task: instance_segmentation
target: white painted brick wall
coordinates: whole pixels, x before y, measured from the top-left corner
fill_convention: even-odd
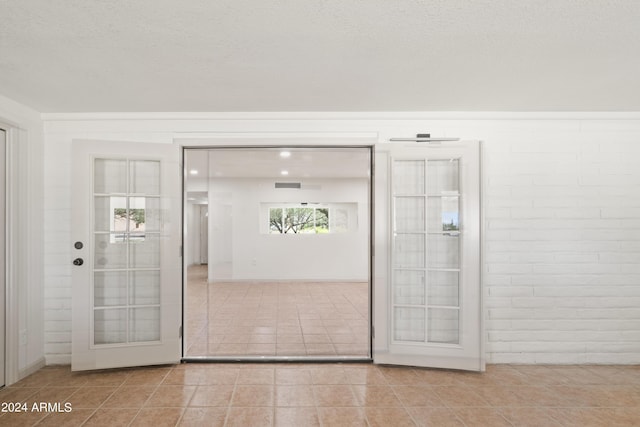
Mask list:
[[[68,363],[70,359],[71,298],[70,183],[70,142],[72,138],[84,138],[168,141],[174,131],[336,131],[349,130],[378,132],[382,135],[405,135],[431,129],[434,133],[484,140],[484,198],[485,228],[484,279],[487,361],[495,363],[640,363],[640,165],[640,120],[547,120],[325,121],[277,121],[235,122],[129,121],[65,121],[48,123],[45,156],[45,350],[48,363]]]
[[[640,244],[640,169],[634,159],[640,154],[640,132],[620,133],[611,128],[596,137],[578,132],[556,136],[544,133],[538,142],[516,136],[486,143],[487,196],[485,200],[486,251],[485,256],[488,360],[497,363],[640,363]]]

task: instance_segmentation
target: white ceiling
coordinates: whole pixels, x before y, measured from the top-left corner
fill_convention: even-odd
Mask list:
[[[640,0],[329,0],[106,0],[0,0],[0,93],[42,112],[188,111],[640,111]]]

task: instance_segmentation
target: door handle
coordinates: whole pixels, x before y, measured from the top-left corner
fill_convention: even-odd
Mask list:
[[[83,264],[84,262],[82,258],[77,258],[73,260],[73,265],[78,266],[84,265]]]

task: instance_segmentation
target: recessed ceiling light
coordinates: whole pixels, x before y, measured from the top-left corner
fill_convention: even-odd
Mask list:
[[[286,170],[282,170],[281,173],[281,175],[285,176],[289,174],[290,173]]]
[[[198,174],[198,170],[192,169],[190,171],[191,176],[192,175],[196,175]]]
[[[282,158],[287,158],[291,156],[291,152],[287,151],[283,151],[279,153]]]

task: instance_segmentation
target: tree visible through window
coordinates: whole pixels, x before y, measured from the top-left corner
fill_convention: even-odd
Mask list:
[[[295,207],[297,208],[269,208],[269,232],[272,234],[307,234],[312,233],[316,234],[329,232],[329,208],[324,208]]]

